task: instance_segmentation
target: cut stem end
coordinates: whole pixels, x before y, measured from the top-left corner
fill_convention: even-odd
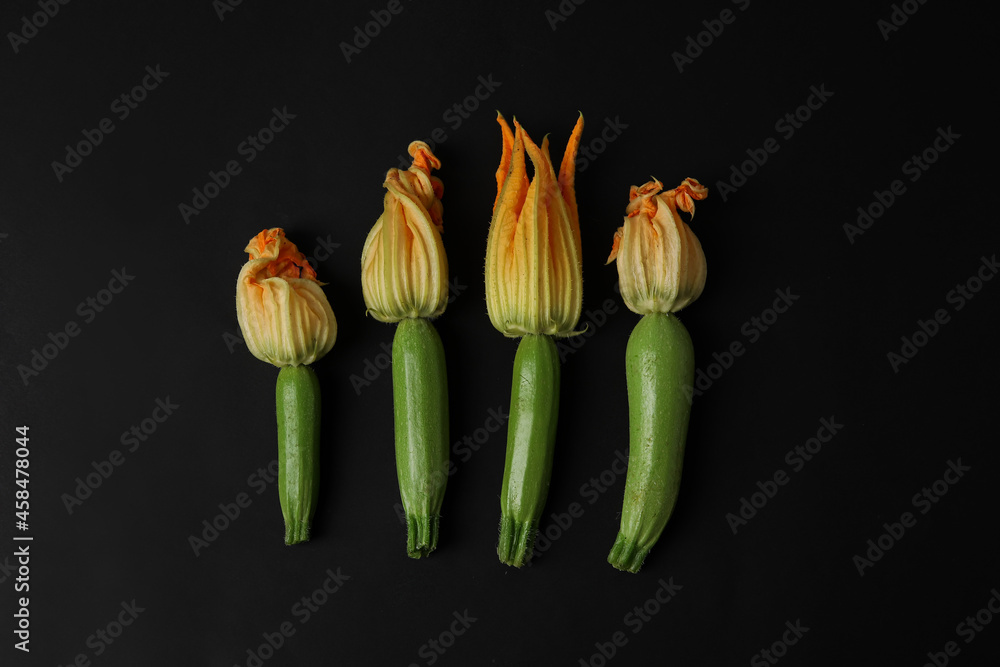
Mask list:
[[[507,516],[502,516],[500,523],[500,534],[497,551],[499,559],[503,564],[519,568],[528,563],[532,557],[535,538],[537,531],[537,523],[518,521]]]
[[[616,569],[633,573],[638,573],[644,561],[650,550],[650,547],[640,548],[635,540],[626,537],[623,533],[619,532],[612,549],[608,557],[608,562]]]
[[[309,522],[301,521],[295,521],[290,523],[286,523],[285,540],[285,544],[290,546],[304,542],[309,541],[310,537],[310,526]]]
[[[437,548],[439,532],[439,515],[433,516],[418,516],[407,513],[406,517],[407,529],[407,555],[412,558],[417,559],[429,556]]]

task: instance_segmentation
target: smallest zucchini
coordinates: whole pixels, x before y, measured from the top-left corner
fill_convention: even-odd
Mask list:
[[[285,524],[285,545],[293,545],[310,540],[311,525],[317,505],[320,473],[319,464],[320,412],[321,407],[319,383],[315,372],[308,366],[287,366],[280,369],[276,387],[276,404],[278,431],[278,487],[280,504]]]
[[[236,301],[237,319],[248,349],[256,358],[280,368],[275,390],[279,456],[279,499],[285,522],[285,544],[295,544],[308,540],[316,505],[319,482],[319,448],[320,396],[318,378],[309,366],[327,354],[335,343],[337,332],[336,318],[313,268],[303,253],[285,237],[283,228],[265,229],[251,239],[244,250],[250,255],[237,278]]]

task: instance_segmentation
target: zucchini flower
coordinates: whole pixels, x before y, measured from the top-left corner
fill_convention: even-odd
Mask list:
[[[442,165],[424,142],[414,141],[407,148],[414,161],[408,170],[390,169],[386,176],[383,212],[368,235],[362,253],[362,290],[368,313],[382,322],[398,323],[392,348],[395,442],[398,481],[407,524],[407,554],[414,559],[427,556],[437,548],[440,516],[449,469],[448,409],[446,368],[442,342],[429,319],[443,314],[448,300],[448,265],[442,241],[442,181],[430,173]]]
[[[503,140],[501,163],[496,173],[497,192],[489,234],[486,261],[486,297],[491,323],[505,336],[516,337],[528,334],[543,334],[560,337],[573,335],[582,308],[582,278],[580,229],[574,189],[575,175],[575,157],[583,127],[583,119],[581,114],[567,145],[557,178],[549,155],[547,135],[539,148],[515,119],[516,132],[512,133],[504,118],[498,114]],[[534,177],[529,181],[526,169],[525,151],[534,166]]]
[[[442,180],[430,174],[432,169],[440,169],[441,164],[424,141],[411,142],[408,150],[414,162],[408,170],[390,169],[383,184],[387,191],[384,198],[384,210],[367,237],[362,253],[362,288],[369,315],[382,322],[395,323],[407,318],[435,318],[444,312],[448,298],[448,271],[447,260],[441,237],[443,231],[441,198],[443,194]]]
[[[294,243],[287,240],[281,227],[263,231],[252,238],[245,249],[251,259],[242,268],[237,285],[237,317],[248,348],[255,357],[279,367],[311,364],[329,352],[335,342],[337,330],[336,319],[313,269]]]
[[[628,308],[643,316],[630,335],[626,350],[626,375],[629,410],[630,451],[619,534],[607,559],[614,568],[637,573],[651,548],[656,544],[674,509],[679,490],[684,451],[691,406],[688,392],[693,383],[695,370],[693,345],[689,333],[674,313],[700,297],[706,281],[706,260],[699,241],[679,216],[678,209],[694,214],[694,201],[706,198],[708,190],[694,179],[687,178],[678,188],[659,194],[663,184],[655,179],[639,188],[632,186],[624,224],[615,234],[609,262],[617,260],[621,294]]]
[[[485,273],[487,305],[492,324],[507,337],[522,337],[515,355],[505,465],[501,493],[501,513],[498,557],[504,564],[520,567],[529,562],[550,482],[557,421],[560,373],[558,352],[552,338],[573,335],[582,307],[581,240],[575,196],[575,158],[584,123],[580,115],[565,150],[557,177],[549,155],[547,136],[539,148],[516,121],[514,133],[499,114],[503,145],[501,161],[496,176],[498,190],[489,231]],[[531,161],[535,172],[530,182],[527,175],[525,152]]]
[[[334,346],[337,330],[336,319],[313,269],[294,243],[287,240],[281,228],[272,228],[252,238],[245,249],[251,259],[242,267],[237,284],[237,318],[247,346],[255,357],[279,367],[276,391],[279,475],[279,499],[285,523],[285,544],[292,545],[308,540],[317,502],[319,483],[319,444],[321,404],[318,379],[309,365],[324,356]]]
[[[707,272],[706,260],[700,242],[678,213],[679,209],[694,215],[694,200],[704,199],[709,191],[695,179],[687,178],[677,188],[661,193],[663,184],[655,179],[640,187],[632,186],[624,224],[614,235],[613,247],[607,263],[617,260],[621,295],[629,309],[639,314],[677,312],[698,298],[704,288]]]

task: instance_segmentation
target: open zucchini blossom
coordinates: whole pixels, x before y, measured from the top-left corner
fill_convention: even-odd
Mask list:
[[[497,191],[488,238],[485,272],[487,305],[492,325],[507,337],[519,337],[513,367],[505,460],[500,497],[501,514],[497,550],[499,561],[518,568],[530,562],[551,479],[558,419],[560,376],[560,354],[553,338],[574,335],[582,304],[582,278],[580,228],[574,190],[575,158],[583,127],[582,113],[569,138],[557,176],[549,155],[548,137],[538,147],[515,119],[513,133],[503,117],[498,114],[503,143],[501,162],[496,173]],[[533,179],[527,177],[525,152],[533,164]]]
[[[687,178],[678,187],[661,193],[663,184],[655,179],[640,187],[632,186],[623,226],[616,231],[608,263],[617,260],[621,295],[628,308],[639,314],[677,312],[697,299],[704,289],[707,272],[706,260],[700,242],[678,213],[679,209],[694,215],[695,201],[706,198],[708,190],[695,179]]]
[[[575,159],[583,127],[583,118],[581,114],[569,139],[557,177],[549,153],[547,135],[539,148],[515,119],[513,133],[503,117],[498,113],[498,122],[502,128],[503,150],[500,165],[496,173],[497,192],[488,239],[485,274],[487,306],[493,326],[509,338],[530,334],[544,334],[560,337],[573,335],[582,308],[582,278],[580,229],[574,189]],[[533,164],[534,174],[530,182],[527,175],[525,152]]]
[[[261,232],[250,240],[245,249],[250,259],[243,267],[238,278],[236,300],[238,321],[248,348],[255,357],[278,367],[308,365],[327,354],[334,345],[337,332],[336,319],[313,269],[294,243],[287,240],[282,228],[273,228]]]
[[[405,171],[393,167],[387,172],[385,183],[384,210],[367,237],[362,252],[362,289],[369,314],[379,321],[393,323],[406,318],[434,318],[444,313],[448,299],[448,271],[447,260],[441,237],[443,231],[441,198],[443,194],[443,182],[431,173],[432,169],[439,169],[441,164],[424,141],[413,141],[407,149],[413,160],[412,165]]]

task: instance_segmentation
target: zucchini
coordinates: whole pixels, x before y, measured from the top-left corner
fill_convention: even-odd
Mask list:
[[[620,528],[617,538],[608,557],[609,564],[621,570],[637,573],[649,551],[659,538],[672,514],[679,491],[684,450],[691,405],[686,389],[692,386],[695,372],[693,344],[687,331],[676,315],[654,312],[643,316],[630,336],[626,352],[626,374],[629,409],[629,458]]]
[[[531,560],[538,523],[543,511],[550,485],[558,412],[560,373],[560,361],[556,345],[550,336],[542,334],[527,334],[521,338],[514,361],[506,455],[500,500],[501,514],[498,556],[502,563],[519,568]]]
[[[406,518],[407,530],[407,554],[413,558],[426,557],[437,548],[440,514],[448,478],[449,450],[447,379],[443,345],[432,323],[424,318],[405,318],[398,323],[392,346],[392,362],[396,464],[401,498]]]
[[[276,387],[276,404],[278,435],[278,459],[279,465],[278,482],[279,500],[285,524],[285,545],[292,545],[310,540],[311,525],[318,499],[319,481],[320,392],[318,378],[310,366],[283,366],[279,372]]]

